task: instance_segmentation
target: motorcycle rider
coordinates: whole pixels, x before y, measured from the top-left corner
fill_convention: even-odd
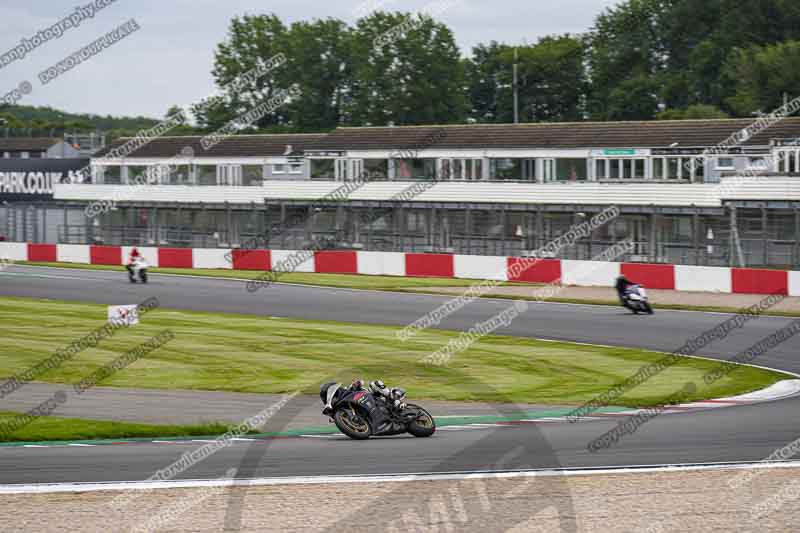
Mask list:
[[[129,255],[128,261],[126,265],[126,268],[129,274],[129,278],[130,282],[134,283],[136,282],[135,275],[134,266],[136,262],[140,260],[141,256],[137,248],[133,247]]]
[[[630,309],[630,307],[626,295],[630,286],[636,285],[623,275],[622,275],[617,278],[615,285],[621,304],[625,307]]]

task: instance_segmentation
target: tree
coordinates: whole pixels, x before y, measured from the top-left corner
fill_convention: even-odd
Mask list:
[[[586,87],[584,64],[584,44],[578,39],[567,35],[563,36],[542,38],[536,45],[518,48],[519,73],[520,122],[557,121],[577,121],[583,119],[583,98]],[[514,65],[514,50],[506,50],[503,54],[506,63]],[[501,76],[514,85],[509,68]],[[512,110],[513,104],[506,109]]]
[[[465,92],[465,67],[450,29],[427,16],[396,13],[377,12],[358,21],[352,39],[353,76],[348,100],[345,107],[348,120],[355,125],[385,125],[391,122],[399,125],[462,123],[467,115],[467,102]]]
[[[696,104],[683,109],[670,109],[660,113],[656,116],[660,120],[676,120],[699,119],[722,119],[729,118],[729,115],[715,106],[702,104]]]
[[[302,92],[300,98],[290,104],[287,111],[290,121],[299,131],[319,131],[333,129],[342,123],[342,111],[343,99],[348,90],[351,77],[351,31],[343,21],[331,19],[308,22],[296,22],[278,41],[282,50],[286,51],[288,61],[277,77],[282,87],[289,87],[298,84]]]
[[[222,94],[192,106],[192,110],[200,127],[208,129],[221,125],[269,101],[276,92],[289,87],[280,87],[276,81],[280,67],[260,76],[254,76],[250,79],[243,76],[259,69],[266,69],[269,60],[284,51],[281,46],[285,42],[287,29],[278,17],[272,15],[246,15],[232,20],[226,40],[218,45],[215,54],[215,62],[212,74]],[[254,127],[261,128],[277,124],[284,124],[289,121],[288,112],[284,106],[256,120]]]
[[[508,117],[508,110],[501,110],[498,103],[502,100],[505,104],[509,100],[511,88],[507,81],[510,77],[507,73],[511,67],[504,58],[506,51],[511,50],[509,46],[493,41],[487,45],[481,44],[474,47],[470,59],[465,60],[465,69],[468,82],[468,94],[470,105],[470,115],[476,122],[501,122],[502,118]]]
[[[630,0],[600,14],[587,38],[589,74],[591,82],[588,105],[591,116],[596,120],[649,119],[655,115],[659,101],[658,88],[661,84],[659,80],[666,69],[668,56],[665,43],[660,30],[664,27],[674,0]]]
[[[735,93],[727,100],[731,107],[740,115],[749,115],[758,111],[769,112],[782,105],[785,94],[792,98],[800,96],[797,92],[800,85],[800,41],[789,41],[784,43],[765,46],[754,46],[744,49],[740,48],[733,51],[726,65],[726,71],[729,77],[735,81]]]

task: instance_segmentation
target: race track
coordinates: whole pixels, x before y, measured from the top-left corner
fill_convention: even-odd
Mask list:
[[[239,477],[446,472],[507,469],[646,465],[760,460],[800,436],[800,397],[775,402],[657,417],[609,449],[589,454],[586,443],[612,428],[617,420],[586,421],[575,424],[531,424],[476,431],[441,431],[432,439],[386,438],[356,443],[344,438],[296,438],[234,443],[176,477],[187,479],[220,477],[232,466],[238,466]],[[116,304],[135,303],[157,295],[162,307],[405,326],[449,299],[448,297],[278,285],[248,294],[242,282],[156,275],[147,286],[127,284],[123,273],[18,266],[0,274],[0,296],[22,296]],[[537,303],[498,334],[645,348],[664,351],[676,350],[687,340],[723,322],[729,315],[661,310],[654,316],[634,316],[614,307]],[[89,447],[0,448],[0,483],[131,481],[145,479],[200,444],[145,444]],[[699,354],[726,360],[790,322],[790,318],[766,317],[751,321],[724,340],[713,342]],[[448,317],[440,327],[462,331],[513,305],[511,301],[479,300]],[[800,339],[793,338],[758,359],[755,364],[800,373]],[[291,404],[273,422],[278,425],[303,406]]]

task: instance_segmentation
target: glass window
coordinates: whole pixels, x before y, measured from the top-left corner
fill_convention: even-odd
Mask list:
[[[598,179],[604,179],[608,177],[606,174],[606,161],[608,160],[602,159],[596,159],[595,162],[595,177]]]
[[[451,165],[451,159],[441,159],[441,173],[440,180],[449,180],[453,178],[453,175]]]
[[[700,181],[704,181],[705,169],[705,159],[701,157],[695,158],[694,163],[695,166],[694,171],[694,177]]]
[[[299,163],[295,162],[296,163],[291,163],[289,166],[289,173],[292,174],[302,174],[303,170],[303,163]]]
[[[557,159],[556,164],[557,180],[562,181],[581,181],[587,179],[587,160],[582,158],[570,158],[568,159]]]
[[[610,171],[608,177],[611,179],[620,179],[622,175],[621,160],[617,159],[609,160]]]
[[[216,166],[206,165],[196,165],[196,180],[198,185],[207,186],[213,186],[217,184],[217,170]]]
[[[667,158],[667,176],[665,176],[669,179],[676,179],[679,177],[679,173],[681,161],[680,158]]]
[[[364,159],[363,164],[364,172],[368,180],[373,181],[384,181],[388,179],[388,159]]]
[[[264,167],[261,165],[243,165],[242,170],[242,185],[247,186],[260,186],[263,184],[264,174]]]
[[[284,164],[273,164],[273,174],[285,174],[286,172],[286,165]]]
[[[729,157],[719,158],[717,160],[717,167],[716,165],[717,170],[735,170],[735,166],[734,159]]]
[[[186,185],[190,183],[190,174],[188,165],[177,165],[173,166],[166,166],[165,171],[169,172],[169,184],[174,185]]]
[[[622,175],[623,179],[629,179],[633,176],[632,172],[633,162],[631,159],[625,159],[621,161],[623,171]]]
[[[311,179],[319,179],[332,180],[335,176],[335,172],[334,168],[335,164],[335,159],[310,159],[310,165]]]
[[[645,159],[635,159],[634,162],[634,170],[633,177],[639,179],[645,179]]]
[[[477,160],[473,160],[473,173],[471,179],[478,180],[483,180],[483,160],[479,159],[475,159]]]
[[[436,159],[398,159],[396,162],[396,179],[401,180],[413,179],[416,180],[436,180]]]
[[[105,166],[104,169],[104,184],[121,184],[122,166]]]
[[[664,164],[664,158],[654,158],[653,161],[653,179],[665,179]]]
[[[504,159],[490,159],[490,179],[495,180],[522,180],[522,171],[523,159],[516,159],[506,158]]]
[[[147,166],[128,166],[128,183],[134,185],[142,185],[146,184],[147,172]]]

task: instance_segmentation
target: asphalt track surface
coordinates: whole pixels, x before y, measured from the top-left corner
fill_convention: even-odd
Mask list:
[[[432,438],[395,437],[356,442],[344,438],[318,439],[288,438],[252,443],[237,443],[219,451],[178,475],[174,479],[220,478],[232,466],[239,466],[239,477],[263,477],[481,471],[523,468],[570,468],[717,462],[758,461],[800,436],[800,397],[781,401],[657,417],[609,449],[590,454],[586,444],[615,426],[617,420],[586,421],[575,424],[522,425],[493,430],[439,432]],[[0,273],[0,296],[23,296],[114,304],[135,303],[153,295],[159,298],[161,307],[404,326],[447,301],[449,297],[278,285],[249,294],[241,281],[153,275],[148,286],[128,284],[122,272],[19,267]],[[634,316],[614,307],[537,303],[496,334],[646,348],[668,352],[730,317],[723,314],[659,310],[655,316]],[[136,481],[145,479],[200,444],[140,444],[115,446],[0,449],[0,483]],[[751,321],[722,340],[714,341],[698,354],[726,360],[791,322],[792,318],[764,317]],[[440,323],[442,329],[465,330],[513,305],[512,301],[477,300]],[[756,364],[800,374],[800,340],[796,336],[757,359]],[[269,431],[277,429],[313,397],[290,404],[273,419]]]

